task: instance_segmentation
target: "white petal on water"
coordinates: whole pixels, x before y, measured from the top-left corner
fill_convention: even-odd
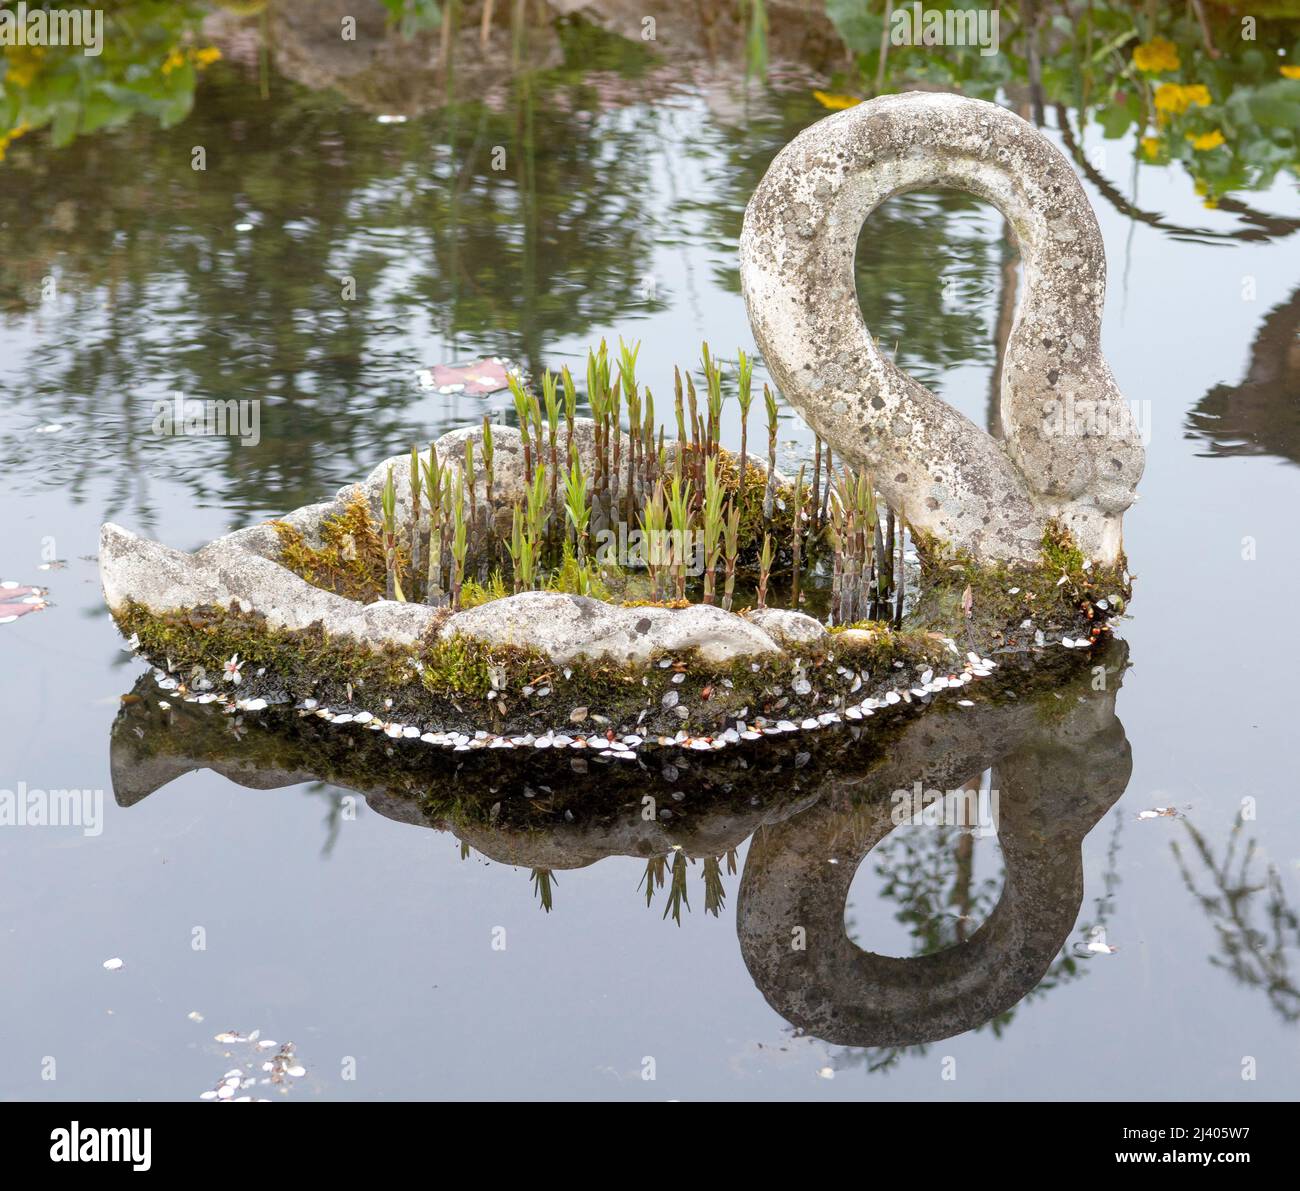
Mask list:
[[[295,1065],[286,1068],[286,1073],[294,1078],[300,1078],[306,1075],[306,1069],[300,1065]]]
[[[196,1011],[191,1011],[187,1016],[188,1020],[198,1023],[200,1023],[204,1020],[204,1016],[200,1013]]]
[[[124,961],[118,957],[113,957],[103,962],[104,969],[108,971],[117,971],[124,967]]]

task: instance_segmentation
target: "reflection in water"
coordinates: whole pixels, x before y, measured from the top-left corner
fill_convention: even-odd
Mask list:
[[[1256,841],[1252,836],[1239,853],[1245,818],[1238,818],[1230,831],[1221,862],[1216,862],[1209,840],[1189,822],[1183,821],[1191,840],[1190,856],[1175,841],[1172,846],[1185,885],[1213,926],[1222,954],[1209,957],[1212,964],[1229,972],[1241,984],[1263,990],[1272,1009],[1286,1022],[1300,1021],[1300,991],[1290,970],[1288,951],[1300,947],[1300,916],[1287,902],[1277,867],[1266,861],[1263,874],[1252,871],[1259,854]],[[1262,911],[1262,922],[1256,918],[1256,910]]]
[[[160,708],[147,676],[136,686],[139,699],[123,707],[113,727],[110,761],[118,804],[130,806],[187,772],[206,767],[254,790],[319,781],[359,791],[373,809],[394,820],[444,830],[489,859],[527,869],[542,910],[553,909],[559,874],[616,854],[646,859],[640,890],[649,906],[662,895],[665,919],[688,912],[698,864],[704,911],[718,916],[725,905],[724,874],[737,871],[737,849],[749,838],[735,915],[743,958],[761,994],[792,1025],[826,1041],[858,1047],[896,1048],[948,1037],[1005,1016],[1045,979],[1075,926],[1083,899],[1082,838],[1124,791],[1131,769],[1129,744],[1113,709],[1128,649],[1116,641],[1092,661],[1105,664],[1107,689],[1097,692],[1093,669],[1080,667],[996,703],[936,707],[864,730],[855,724],[790,743],[777,738],[703,758],[664,749],[635,764],[606,764],[578,755],[481,753],[469,765],[418,744],[396,745],[361,729],[338,730],[307,714],[243,721],[192,703]],[[895,828],[896,790],[956,790],[988,769],[998,793],[998,838],[1005,860],[1005,888],[983,923],[957,944],[913,958],[887,958],[860,950],[845,933],[845,900],[859,862]],[[1077,971],[1073,960],[1059,960],[1048,987]],[[907,900],[908,886],[899,883],[893,894]]]
[[[978,714],[921,720],[868,775],[836,776],[822,800],[797,817],[761,829],[751,845],[739,893],[738,926],[743,956],[757,985],[780,1015],[815,1036],[837,1044],[872,1047],[913,1045],[963,1033],[1010,1009],[1038,984],[1073,929],[1082,903],[1081,840],[1124,791],[1131,769],[1130,747],[1113,710],[1117,681],[1106,692],[1081,693],[1082,680],[1035,701],[979,709]],[[884,957],[858,949],[843,929],[844,904],[858,863],[894,826],[889,792],[921,782],[926,789],[952,790],[990,766],[1000,795],[998,836],[1006,866],[1003,896],[965,944],[913,958]]]
[[[1188,415],[1189,437],[1205,439],[1204,454],[1213,456],[1272,455],[1300,463],[1300,287],[1285,301],[1267,313],[1251,346],[1245,377],[1239,385],[1219,385],[1206,394]]]

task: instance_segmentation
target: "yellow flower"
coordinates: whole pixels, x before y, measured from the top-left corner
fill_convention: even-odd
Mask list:
[[[1206,151],[1214,149],[1225,143],[1225,138],[1221,130],[1215,129],[1210,132],[1199,135],[1188,133],[1187,138],[1191,143],[1193,148],[1198,151]]]
[[[1176,45],[1163,38],[1155,37],[1149,42],[1136,47],[1133,54],[1133,61],[1137,69],[1145,73],[1155,74],[1177,70],[1181,65]]]
[[[1155,91],[1154,102],[1157,112],[1164,114],[1181,114],[1193,105],[1207,106],[1212,102],[1208,89],[1202,84],[1182,85],[1171,83],[1162,83]]]
[[[830,110],[842,110],[856,106],[863,101],[859,98],[851,96],[833,94],[815,90],[812,95],[821,105]]]
[[[1291,79],[1300,79],[1300,66],[1296,65],[1283,65],[1279,68],[1281,74],[1285,77]]]
[[[173,47],[164,61],[161,68],[163,74],[168,75],[173,71],[184,65],[186,61],[186,56],[184,51],[179,47]]]
[[[198,68],[202,69],[213,62],[220,60],[222,56],[221,51],[215,47],[207,47],[191,51],[191,58]]]
[[[23,88],[28,87],[39,71],[46,54],[45,48],[40,46],[6,46],[5,55],[8,61],[4,82]]]
[[[1155,160],[1159,156],[1160,148],[1160,142],[1159,138],[1152,136],[1146,136],[1141,139],[1141,147],[1146,157],[1150,160]]]
[[[30,127],[26,122],[17,126],[13,129],[0,135],[0,161],[4,160],[7,148],[12,141],[22,136],[28,131]]]

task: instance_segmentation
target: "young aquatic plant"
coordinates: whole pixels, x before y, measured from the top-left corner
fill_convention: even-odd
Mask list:
[[[541,563],[550,520],[548,510],[546,470],[543,464],[539,462],[535,468],[532,481],[526,491],[526,507],[525,530],[527,537],[531,544],[534,559]]]
[[[709,456],[705,463],[705,491],[702,509],[703,529],[704,567],[703,604],[713,604],[715,596],[716,573],[720,554],[720,542],[723,530],[723,511],[724,489],[718,474],[717,457]]]
[[[685,425],[682,378],[679,367],[674,366],[674,389],[675,411],[679,452],[687,446],[687,437]]]
[[[773,559],[773,551],[770,533],[765,532],[759,559],[759,573],[756,597],[757,608],[766,608],[766,597]]]
[[[482,452],[484,468],[485,488],[485,498],[490,517],[494,503],[493,499],[494,477],[494,445],[490,417],[484,414],[482,424]]]
[[[672,520],[672,546],[676,599],[684,601],[686,588],[687,554],[691,541],[691,503],[693,486],[689,480],[684,480],[679,469],[670,482],[667,501]]]
[[[451,594],[453,609],[459,609],[461,605],[461,597],[468,546],[467,529],[465,515],[465,502],[464,486],[467,481],[465,475],[461,472],[456,479],[452,507],[452,538],[451,547],[454,565]]]
[[[763,504],[763,512],[765,523],[770,526],[773,518],[775,499],[776,456],[778,424],[778,407],[769,385],[764,384],[764,395],[767,417],[768,441],[768,471]]]
[[[551,510],[557,511],[558,443],[558,432],[560,413],[559,399],[557,395],[557,377],[548,370],[543,373],[542,388],[549,442],[550,487],[549,500]]]
[[[753,398],[752,384],[753,368],[753,361],[743,350],[738,348],[738,398],[741,414],[741,431],[738,480],[738,496],[743,497],[747,471],[747,434],[748,418]]]
[[[653,394],[647,386],[644,390],[644,409],[643,424],[641,429],[642,443],[640,448],[642,471],[642,492],[649,491],[656,478],[657,454],[655,450],[655,419]]]
[[[635,504],[638,453],[641,442],[640,434],[642,413],[641,394],[636,381],[636,365],[641,343],[636,342],[629,348],[620,336],[619,343],[619,379],[626,402],[629,427],[629,437],[626,480],[624,494],[627,502],[625,520],[629,519]]]
[[[430,513],[429,552],[425,594],[425,602],[435,606],[442,602],[441,578],[441,540],[443,531],[441,515],[443,507],[442,480],[442,470],[435,446],[431,441],[428,460],[421,463],[425,494]]]
[[[731,611],[734,595],[736,565],[739,552],[739,533],[741,513],[740,502],[738,498],[728,501],[724,522],[725,581],[722,606],[726,611]]]
[[[468,437],[465,439],[464,464],[464,478],[468,496],[468,526],[471,536],[475,533],[477,522],[476,493],[473,439]]]
[[[657,601],[663,598],[666,586],[663,580],[663,569],[670,563],[671,555],[666,549],[667,535],[667,510],[663,482],[660,478],[655,484],[652,495],[641,513],[640,522],[642,532],[645,561],[649,572],[652,599]]]
[[[576,555],[580,565],[585,565],[587,534],[591,508],[588,498],[587,488],[579,456],[575,449],[571,462],[570,470],[566,480],[565,499],[567,520],[572,529]]]
[[[792,573],[791,608],[797,611],[800,601],[801,548],[804,533],[803,520],[804,485],[803,481],[805,466],[801,464],[798,473],[793,493],[794,504],[792,522],[791,550],[792,554]]]
[[[568,366],[564,365],[561,370],[561,378],[564,395],[564,412],[566,423],[566,435],[565,458],[568,459],[572,453],[577,400],[575,383]]]
[[[610,395],[610,374],[606,342],[602,340],[597,351],[589,348],[587,366],[587,394],[595,425],[595,472],[591,489],[595,493],[603,491],[607,485],[606,473],[609,449],[607,438]]]
[[[411,509],[409,525],[410,555],[410,582],[412,599],[418,599],[418,593],[420,554],[420,540],[419,531],[421,484],[420,463],[418,448],[412,444],[410,456],[409,475],[409,486],[411,501]]]
[[[512,566],[514,594],[527,590],[532,590],[534,586],[536,557],[534,551],[534,544],[527,533],[525,512],[522,505],[516,501],[513,510],[512,535],[508,548]]]
[[[398,546],[396,512],[396,491],[393,474],[393,469],[390,463],[387,470],[386,480],[381,496],[386,577],[386,595],[388,599],[405,602],[405,597],[402,591],[398,574]]]
[[[511,372],[507,377],[509,388],[512,395],[518,422],[524,461],[524,474],[532,474],[532,451],[529,433],[530,408],[531,402],[529,396],[525,391],[517,374]]]
[[[707,426],[705,440],[705,449],[707,454],[715,454],[719,444],[722,408],[724,400],[722,386],[722,370],[712,358],[706,341],[702,346],[702,356],[701,360],[706,387]]]
[[[845,469],[836,482],[829,508],[828,531],[832,536],[833,574],[831,616],[835,623],[846,624],[868,617],[875,618],[878,613],[880,579],[878,562],[879,520],[873,484],[868,473]]]

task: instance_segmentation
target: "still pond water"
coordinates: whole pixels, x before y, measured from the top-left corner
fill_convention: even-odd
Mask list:
[[[902,827],[862,855],[862,820],[840,799],[770,788],[716,823],[691,771],[678,774],[682,853],[662,831],[653,856],[620,854],[621,832],[555,810],[564,791],[547,793],[526,831],[477,826],[466,846],[416,813],[320,780],[309,748],[298,749],[280,788],[253,764],[235,780],[203,765],[139,769],[121,696],[133,688],[141,667],[122,649],[100,597],[94,554],[105,519],[192,550],[226,530],[329,496],[385,455],[474,419],[500,402],[450,398],[420,389],[417,373],[435,363],[500,353],[577,373],[588,344],[639,338],[643,379],[670,393],[672,363],[696,363],[702,338],[727,358],[752,346],[735,268],[743,204],[775,151],[822,112],[804,87],[668,86],[617,61],[541,80],[526,101],[452,107],[399,124],[273,75],[264,102],[253,81],[224,63],[199,85],[193,115],[170,132],[142,120],[56,151],[34,137],[10,150],[0,185],[0,449],[5,461],[0,578],[49,585],[52,607],[0,627],[7,714],[0,720],[0,787],[77,788],[106,792],[102,830],[0,829],[0,1097],[193,1099],[256,1049],[213,1036],[261,1029],[263,1039],[294,1042],[305,1073],[292,1098],[1284,1098],[1300,1095],[1300,820],[1295,767],[1295,510],[1300,507],[1300,200],[1284,180],[1248,204],[1282,220],[1261,238],[1238,234],[1250,223],[1239,210],[1206,208],[1174,169],[1131,168],[1131,147],[1088,136],[1079,148],[1115,187],[1110,197],[1086,181],[1111,258],[1104,347],[1152,435],[1140,504],[1126,518],[1126,547],[1138,580],[1131,618],[1122,627],[1130,667],[1079,735],[1071,718],[988,713],[975,726],[939,721],[929,741],[906,740],[862,798],[913,781],[1000,785],[1018,850],[1038,854],[1038,890],[1013,890],[989,922],[1004,934],[1037,931],[1045,975],[1013,973],[1009,983],[988,940],[965,943],[990,913],[1004,885],[1003,851],[996,837],[931,827]],[[888,204],[869,223],[858,259],[866,321],[898,360],[980,424],[987,424],[999,313],[1014,298],[1015,257],[996,211],[956,195],[912,195]],[[746,941],[755,924],[822,913],[824,926],[883,956],[948,957],[921,972],[882,1025],[880,1004],[863,1003],[879,969],[777,972]],[[154,401],[186,396],[261,399],[261,441],[174,439],[150,433]],[[210,735],[189,751],[235,774],[244,743],[232,729],[228,753]],[[796,416],[783,412],[782,459],[806,458],[811,440]],[[814,890],[816,905],[784,906],[792,888]],[[506,171],[493,171],[492,146],[511,145]],[[205,172],[190,169],[192,146],[207,145]],[[341,301],[341,278],[356,278],[357,299]]]

